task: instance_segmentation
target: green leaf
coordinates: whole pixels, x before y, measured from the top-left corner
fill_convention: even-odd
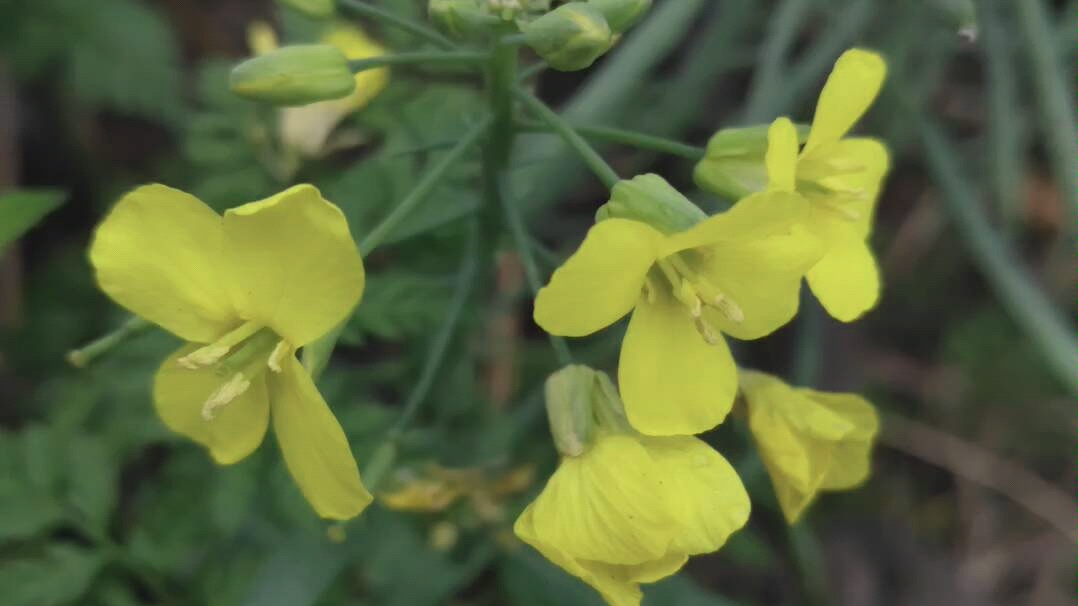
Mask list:
[[[58,503],[48,493],[35,489],[27,480],[20,436],[5,432],[0,432],[0,541],[27,538],[56,525],[62,520],[63,512]]]
[[[323,537],[313,536],[307,533],[297,533],[284,541],[276,551],[268,557],[257,574],[249,592],[244,600],[240,602],[241,606],[310,606],[315,603],[344,568],[346,560],[344,547],[330,542]]]
[[[104,563],[103,555],[66,545],[50,545],[41,556],[4,562],[0,567],[0,595],[5,606],[57,606],[74,601],[85,593]]]
[[[118,495],[118,469],[104,443],[95,437],[78,436],[70,441],[68,446],[67,479],[67,502],[99,530],[104,530],[113,511]]]
[[[49,213],[56,209],[65,199],[66,193],[62,191],[42,189],[43,190],[17,190],[0,196],[0,249],[22,236],[27,231],[35,225]]]
[[[735,602],[711,592],[702,587],[685,574],[683,573],[663,580],[653,585],[645,586],[643,606],[734,606]]]
[[[397,340],[428,334],[438,326],[445,312],[452,290],[451,279],[399,271],[368,276],[364,296],[357,311],[347,325],[341,337],[341,342],[348,344],[359,344],[369,335],[389,340]]]
[[[513,606],[601,606],[605,603],[593,589],[548,561],[530,548],[521,548],[499,562],[498,573],[499,585]]]

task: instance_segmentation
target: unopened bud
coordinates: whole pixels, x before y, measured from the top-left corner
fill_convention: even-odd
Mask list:
[[[766,190],[768,181],[765,158],[768,147],[768,124],[747,127],[722,129],[709,140],[705,156],[697,165],[694,171],[694,180],[699,187],[733,201],[737,201],[751,194]],[[797,125],[798,137],[802,144],[807,138],[809,126]]]
[[[528,45],[553,68],[562,71],[574,71],[586,68],[612,47],[614,42],[610,26],[600,11],[589,4],[577,2],[564,5],[524,25],[523,30]]]
[[[618,34],[625,32],[643,17],[652,5],[652,0],[588,0],[588,4],[596,8],[604,17],[613,33]]]
[[[354,91],[356,83],[345,56],[339,49],[327,44],[285,46],[272,52],[249,59],[234,68],[230,76],[231,91],[241,96],[278,105],[293,106],[304,105],[320,101],[345,97]]]
[[[622,403],[612,382],[606,374],[582,365],[570,365],[552,374],[547,380],[545,386],[546,408],[555,445],[560,454],[567,457],[578,456],[584,453],[590,445],[597,431],[608,433],[620,433],[631,432]]]
[[[628,180],[619,181],[612,189],[611,199],[598,210],[596,217],[597,221],[613,218],[629,219],[646,223],[665,234],[671,234],[687,230],[708,217],[705,213],[661,177],[654,174],[643,174]]]
[[[287,6],[312,17],[319,18],[323,18],[331,16],[335,13],[335,0],[280,0],[281,3]]]
[[[483,38],[502,24],[502,19],[492,14],[489,8],[483,0],[430,0],[428,7],[428,16],[440,29],[454,38],[463,39]]]

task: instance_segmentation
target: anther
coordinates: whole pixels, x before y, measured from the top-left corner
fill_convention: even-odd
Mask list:
[[[201,415],[204,420],[209,421],[215,417],[217,409],[225,406],[247,391],[252,383],[241,373],[236,373],[229,381],[225,383],[207,399],[202,408]]]
[[[695,326],[698,332],[707,344],[712,345],[718,345],[721,341],[721,337],[717,331],[701,316],[694,316],[693,318]]]
[[[286,341],[282,340],[277,343],[277,344],[267,360],[267,364],[271,371],[278,373],[282,372],[282,363],[291,352],[291,347]]]
[[[711,304],[716,308],[728,319],[735,323],[740,323],[744,321],[745,317],[742,309],[732,300],[724,295],[719,294]]]

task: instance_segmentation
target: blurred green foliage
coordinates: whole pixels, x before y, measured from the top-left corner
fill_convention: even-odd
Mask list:
[[[493,479],[522,464],[535,465],[538,482],[523,493],[503,497],[483,516],[464,499],[442,512],[415,515],[375,507],[341,530],[316,519],[288,477],[272,440],[238,466],[216,467],[200,448],[165,431],[148,397],[155,367],[177,343],[151,329],[82,370],[66,366],[65,353],[119,325],[123,316],[96,289],[84,256],[88,233],[118,193],[151,178],[186,189],[219,210],[271,194],[294,181],[311,181],[343,209],[358,241],[405,197],[430,165],[481,118],[486,102],[477,79],[438,69],[396,72],[387,90],[337,131],[340,151],[293,166],[277,138],[277,112],[228,93],[227,72],[241,56],[218,49],[181,57],[181,31],[161,3],[130,0],[0,2],[0,65],[21,94],[52,101],[37,117],[58,122],[49,132],[63,135],[56,154],[89,164],[67,181],[28,184],[70,189],[72,199],[53,214],[64,194],[20,188],[0,196],[0,251],[41,219],[41,227],[24,238],[30,271],[16,287],[20,316],[0,328],[0,605],[9,606],[196,604],[236,606],[503,604],[538,606],[600,603],[591,590],[510,538],[513,518],[556,463],[535,389],[556,363],[545,342],[524,328],[511,403],[494,406],[480,372],[496,365],[501,354],[483,335],[494,314],[527,317],[522,290],[492,292],[493,277],[484,277],[419,420],[400,435],[398,467],[420,467],[429,462],[480,470]],[[1018,17],[1004,10],[991,48],[989,78],[1013,78],[1011,94],[962,63],[983,60],[982,51],[954,33],[969,24],[969,3],[814,0],[697,2],[665,0],[641,27],[647,42],[630,34],[590,78],[553,76],[540,87],[568,98],[566,115],[584,121],[703,141],[719,124],[767,120],[781,113],[808,118],[818,84],[839,52],[856,43],[878,48],[889,58],[892,82],[863,130],[883,135],[897,152],[891,191],[881,212],[877,247],[893,249],[924,173],[916,121],[947,122],[949,136],[966,139],[961,165],[978,167],[967,186],[988,193],[1000,233],[1035,236],[1015,184],[995,179],[1003,171],[1024,180],[1028,167],[1055,153],[1031,127],[1038,94],[1022,86],[1027,45],[1018,39]],[[975,420],[990,410],[1007,420],[1006,451],[1048,474],[1059,474],[1074,433],[1051,401],[1068,401],[1068,389],[1015,309],[980,281],[967,251],[946,226],[915,262],[925,269],[889,282],[886,304],[868,322],[872,348],[957,368],[968,380],[952,430],[976,438]],[[368,258],[368,286],[361,307],[341,333],[339,354],[319,383],[363,463],[369,460],[396,419],[450,304],[467,231],[463,221],[481,209],[477,160],[456,165],[430,198]],[[795,604],[827,588],[812,524],[785,536],[758,461],[746,453],[740,466],[761,513],[694,577],[684,573],[648,589],[645,606],[721,606],[736,603],[775,603],[764,586],[777,578]],[[604,193],[580,176],[579,163],[545,135],[526,135],[514,171],[537,237],[559,254],[573,246]],[[163,129],[171,142],[138,169],[102,152],[113,136],[84,138],[85,125],[114,114],[134,125],[137,151],[145,130]],[[894,464],[885,460],[872,485],[860,494],[821,503],[821,520],[880,509]],[[870,378],[889,408],[941,421],[945,405]],[[649,167],[688,184],[691,163],[656,163],[653,154],[604,147],[620,171]],[[317,24],[284,7],[264,6],[244,17],[278,14],[285,41],[312,40]],[[578,359],[609,368],[617,349],[601,337],[573,344]],[[364,22],[393,51],[419,48],[423,42],[396,27]],[[1072,254],[1073,192],[1063,192],[1054,237]],[[421,2],[386,0],[378,6],[410,19],[423,19]],[[753,347],[749,358],[779,371],[792,357]],[[748,450],[731,431],[712,436],[732,459]],[[433,546],[437,524],[448,523],[459,533],[452,545]],[[785,335],[779,341],[801,349],[825,346]],[[1001,116],[1013,117],[1017,133],[997,133]],[[1072,85],[1073,73],[1060,66],[1051,76]],[[1073,278],[1058,301],[1073,308]],[[1074,31],[1051,32],[1064,50]],[[1049,267],[1043,255],[1023,255],[1030,265]],[[851,353],[830,357],[831,366],[850,363]],[[987,143],[1004,146],[999,153],[979,153]],[[986,126],[980,108],[996,104]],[[31,169],[52,158],[28,156]],[[1061,21],[1074,24],[1073,2]]]

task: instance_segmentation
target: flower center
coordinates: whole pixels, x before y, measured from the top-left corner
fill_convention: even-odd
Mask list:
[[[247,322],[214,342],[178,359],[177,363],[182,367],[190,370],[213,369],[214,374],[223,379],[220,387],[209,396],[203,405],[201,414],[204,420],[212,420],[219,410],[246,392],[254,380],[258,378],[268,369],[273,372],[282,372],[282,363],[294,348],[270,329],[253,322]]]
[[[721,340],[721,333],[704,315],[704,307],[716,310],[730,322],[739,323],[744,322],[744,312],[737,303],[711,283],[708,279],[692,268],[678,253],[657,261],[657,265],[669,284],[673,297],[686,308],[697,330],[705,341],[710,344],[718,344]],[[656,286],[650,280],[647,285],[649,300],[653,300]]]

